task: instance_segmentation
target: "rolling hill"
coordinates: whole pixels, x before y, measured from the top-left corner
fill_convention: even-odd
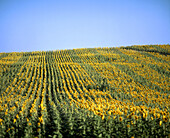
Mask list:
[[[133,46],[122,47],[116,48],[112,47],[96,48],[89,48],[66,50],[45,51],[23,52],[0,53],[0,137],[139,137],[144,137],[148,136],[155,137],[170,137],[170,45],[145,45],[139,46],[135,45]]]

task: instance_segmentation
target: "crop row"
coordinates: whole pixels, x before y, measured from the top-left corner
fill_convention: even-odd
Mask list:
[[[0,93],[0,137],[53,137],[68,137],[72,136],[79,137],[127,137],[140,136],[144,137],[149,135],[154,137],[158,136],[168,137],[170,128],[170,78],[170,71],[169,56],[158,52],[168,46],[158,45],[144,48],[139,46],[138,51],[132,47],[134,49],[126,48],[105,48],[62,50],[45,52],[1,53],[0,66],[1,70],[0,74],[2,79]],[[150,51],[151,48],[158,50],[155,53]]]

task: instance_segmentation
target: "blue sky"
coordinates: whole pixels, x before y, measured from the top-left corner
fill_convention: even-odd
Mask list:
[[[0,52],[44,51],[62,49],[101,47],[112,47],[136,45],[151,44],[170,44],[170,0],[0,0]]]

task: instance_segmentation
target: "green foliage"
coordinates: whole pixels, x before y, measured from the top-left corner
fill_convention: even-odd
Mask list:
[[[94,137],[101,138],[105,137],[109,138],[114,137],[169,137],[170,131],[169,115],[170,111],[169,103],[165,100],[170,97],[168,84],[170,76],[169,55],[169,48],[158,45],[148,45],[146,46],[135,46],[116,48],[95,48],[39,52],[5,53],[0,53],[0,130],[0,137],[60,137]],[[90,108],[93,104],[98,105],[98,98],[108,102],[100,112],[101,107]],[[119,106],[127,104],[129,108],[125,115],[124,109]],[[154,75],[152,72],[144,73],[150,69],[159,76],[154,80]],[[114,110],[108,103],[116,100]],[[133,112],[133,106],[142,109],[137,112]],[[135,119],[133,115],[138,115],[139,119]],[[147,107],[145,112],[143,106]],[[149,96],[148,92],[153,92]],[[142,114],[146,112],[148,116]],[[159,116],[155,113],[161,113]],[[108,111],[114,111],[111,113]]]

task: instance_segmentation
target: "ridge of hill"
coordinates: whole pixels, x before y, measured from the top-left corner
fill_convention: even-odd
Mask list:
[[[136,46],[138,45],[116,48],[112,47],[94,48],[87,48],[67,50],[44,51],[22,52],[0,53],[0,137],[53,137],[108,137],[144,137],[149,135],[155,137],[168,137],[170,128],[170,44],[165,45],[148,45]]]

